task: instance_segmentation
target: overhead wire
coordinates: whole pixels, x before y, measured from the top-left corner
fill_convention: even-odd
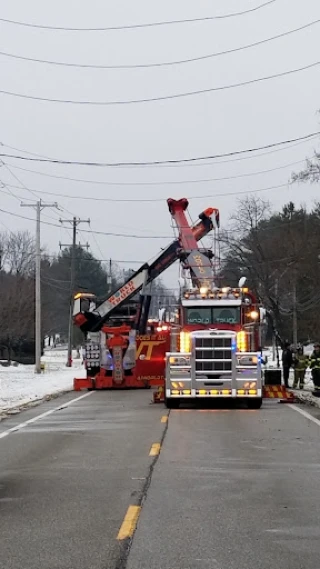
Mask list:
[[[92,235],[93,241],[94,241],[97,248],[102,257],[103,257],[103,254],[100,246],[96,237],[94,233]]]
[[[21,189],[23,189],[27,191],[32,195],[38,200],[39,200],[39,192],[36,191],[31,189],[22,182],[20,178],[15,174],[11,171],[8,165],[2,161],[3,164],[10,174],[20,185]],[[42,212],[42,216],[48,218],[46,219],[50,219],[54,220],[57,218],[46,214],[46,213]],[[52,212],[56,214],[57,213],[53,207],[49,208]],[[23,198],[27,201],[32,201],[32,200],[28,198]],[[8,189],[10,188],[10,184],[5,184]],[[21,203],[21,199],[19,196],[18,198]],[[59,209],[61,210],[60,206]],[[69,235],[70,237],[70,232]]]
[[[164,198],[136,198],[138,199],[130,198],[109,198],[90,196],[80,196],[47,191],[38,191],[45,195],[52,195],[61,198],[85,201],[91,201],[113,203],[152,203],[159,202],[164,203]],[[194,199],[192,200],[200,199],[222,197],[236,196],[240,195],[270,191],[286,187],[288,188],[293,182],[287,182],[280,184],[274,185],[263,188],[247,189],[242,191],[226,192],[211,192],[210,194],[200,195],[196,194],[187,196],[187,199]]]
[[[65,165],[73,165],[93,167],[111,167],[160,165],[189,163],[210,160],[218,158],[231,157],[247,154],[251,154],[258,151],[280,147],[292,143],[309,140],[319,136],[320,131],[316,131],[311,133],[298,137],[275,142],[256,147],[252,147],[250,148],[203,156],[195,156],[188,158],[146,161],[96,162],[90,161],[68,160],[49,158],[43,158],[39,155],[35,156],[26,156],[15,154],[11,154],[0,152],[0,157],[5,158],[10,158],[30,162],[47,163]]]
[[[177,66],[211,59],[240,52],[257,47],[294,34],[316,25],[320,23],[320,18],[307,23],[297,28],[291,29],[276,35],[240,46],[203,55],[177,60],[146,63],[122,64],[89,64],[63,61],[49,60],[26,56],[3,51],[0,51],[0,56],[9,58],[19,60],[41,64],[72,68],[102,70],[116,70],[156,68]]]
[[[19,183],[21,188],[27,191],[32,195],[39,201],[39,191],[30,189],[17,175],[12,172],[10,168],[5,162],[1,160],[1,162],[8,171],[13,178]],[[58,209],[61,211],[65,211],[73,215],[70,211],[58,204]],[[42,216],[53,220],[58,219],[48,215],[42,212]],[[67,228],[64,228],[71,240],[72,236],[70,232]],[[52,207],[53,208],[48,208],[55,214],[57,214],[56,210]],[[29,198],[23,198],[27,201],[33,201]],[[9,189],[11,184],[4,184]],[[17,189],[20,189],[19,186],[16,186]],[[17,196],[20,202],[21,198]],[[63,214],[62,216],[60,212],[61,217],[63,218]]]
[[[150,233],[149,235],[142,235],[107,232],[81,229],[82,232],[94,235],[101,235],[133,238],[151,238],[172,239],[173,236],[158,236]],[[259,231],[265,232],[266,231],[270,231],[274,232],[279,230],[286,229],[290,225],[297,225],[302,223],[301,218],[296,220],[282,221],[280,225],[273,225],[270,227],[259,227]],[[222,241],[225,237],[228,239],[234,235],[236,235],[235,239],[239,241],[239,235],[244,235],[245,230],[247,229],[232,228],[228,229],[221,229],[220,233]],[[32,219],[9,211],[0,209],[3,212],[23,219],[32,220]],[[47,222],[40,222],[55,227],[62,227],[59,225]],[[286,186],[286,184],[282,184],[284,185],[272,187],[272,189],[278,189],[279,187]],[[237,192],[233,195],[238,195],[242,192]],[[226,197],[232,193],[227,194],[222,194]],[[242,193],[251,193],[248,190]],[[212,195],[207,196],[208,197],[216,197]],[[194,199],[200,196],[193,196]],[[4,189],[0,189],[1,194]]]
[[[22,93],[1,89],[0,94],[16,98],[53,103],[70,104],[84,106],[88,105],[95,106],[116,106],[158,102],[168,100],[172,100],[190,97],[237,88],[268,81],[279,78],[291,75],[312,69],[320,65],[320,61],[315,61],[311,63],[300,67],[287,70],[269,75],[235,83],[177,93],[159,96],[140,98],[136,99],[116,100],[99,101],[95,100],[86,100],[60,99]]]
[[[217,164],[228,164],[234,162],[242,161],[250,159],[250,160],[285,151],[305,143],[320,133],[320,131],[307,138],[303,137],[296,142],[288,143],[284,143],[285,145],[273,148],[264,152],[260,152],[260,149],[256,150],[257,154],[250,154],[247,156],[240,155],[242,156],[218,160],[215,158],[209,158],[206,160],[214,160],[214,162],[205,162],[167,163],[129,164],[122,164],[121,168],[128,169],[136,168],[141,165],[143,168],[150,167],[170,168],[175,167],[203,167],[214,166]],[[37,153],[11,146],[0,141],[0,146],[37,157],[51,159],[50,157]],[[14,164],[10,164],[10,168],[17,169],[29,172],[38,173],[42,175],[51,175],[22,167]],[[73,178],[61,177],[63,179],[68,179],[73,180]]]
[[[257,6],[241,11],[218,15],[192,18],[178,19],[166,21],[161,21],[144,23],[102,27],[94,27],[80,28],[72,27],[47,25],[30,22],[19,21],[1,17],[0,20],[5,23],[13,25],[38,29],[59,31],[78,32],[92,32],[125,30],[146,28],[182,24],[219,20],[237,17],[255,12],[276,2],[276,0],[269,0]]]
[[[83,229],[82,232],[90,234],[107,236],[111,236],[127,238],[146,239],[172,239],[173,235],[146,235],[128,234],[112,232],[101,231],[93,230],[87,230]],[[0,212],[2,212],[11,216],[23,219],[30,221],[34,221],[34,219],[0,208]],[[243,233],[243,230],[235,229],[230,229],[228,230],[223,230],[223,234],[230,234]],[[53,223],[41,220],[42,224],[54,227],[60,228],[61,226]],[[259,230],[264,231],[275,231],[275,227],[271,226],[273,227],[259,228]],[[287,222],[289,226],[295,223],[301,223],[301,220]],[[292,260],[292,256],[287,258]],[[278,228],[282,228],[280,225]]]
[[[99,235],[112,236],[128,238],[145,239],[169,239],[173,236],[147,235],[127,234],[111,232],[103,231],[92,230],[88,230],[82,229],[81,231],[84,233]],[[0,212],[1,212],[14,217],[30,221],[34,221],[34,219],[29,217],[25,216],[0,208]],[[60,228],[60,225],[45,221],[41,220],[40,223],[48,226]]]
[[[161,186],[174,185],[197,184],[238,179],[274,172],[283,169],[303,163],[310,158],[306,157],[305,159],[289,163],[276,167],[252,172],[248,172],[231,176],[203,178],[201,179],[197,178],[191,179],[158,181],[138,182],[105,181],[83,179],[81,178],[74,178],[67,176],[62,176],[19,167],[19,166],[10,165],[10,168],[18,169],[21,170],[38,175],[51,178],[77,182],[81,183],[98,185],[103,186],[122,186],[126,187]]]
[[[24,189],[31,193],[34,196],[39,200],[39,197],[36,192],[27,187],[19,178],[12,173],[8,167],[7,168],[12,176],[22,185],[20,186],[16,186],[17,189]],[[16,195],[11,192],[9,185],[10,187],[10,185],[1,181],[0,182],[4,188],[5,186],[8,190],[8,195],[10,195],[15,198],[21,203],[21,197]],[[46,219],[50,219],[54,220],[57,219],[44,213],[42,213],[42,216],[48,218]],[[24,197],[23,199],[27,201],[33,201],[32,198]],[[66,230],[70,238],[72,238],[70,231],[67,228]],[[50,209],[55,213],[55,209],[51,208]],[[5,166],[7,165],[3,162],[1,163]],[[0,189],[1,193],[2,192],[4,190]]]

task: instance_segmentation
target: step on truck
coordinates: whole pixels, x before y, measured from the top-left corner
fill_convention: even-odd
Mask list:
[[[181,402],[195,402],[202,399],[226,399],[244,401],[250,409],[259,409],[262,404],[262,385],[261,354],[254,352],[248,352],[238,351],[237,340],[237,333],[232,331],[214,330],[207,329],[190,332],[190,352],[166,352],[165,395],[165,404],[167,408],[178,408]]]

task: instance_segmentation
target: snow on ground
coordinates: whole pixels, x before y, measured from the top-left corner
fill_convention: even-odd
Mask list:
[[[50,395],[61,392],[73,390],[73,378],[76,376],[81,377],[85,376],[84,368],[81,360],[74,359],[72,368],[66,368],[67,352],[64,350],[55,349],[57,350],[47,350],[42,358],[45,368],[44,372],[39,375],[35,374],[33,365],[22,365],[7,367],[0,366],[0,413],[16,407],[20,407],[33,401],[40,400]]]

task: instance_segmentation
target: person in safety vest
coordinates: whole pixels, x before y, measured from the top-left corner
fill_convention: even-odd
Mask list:
[[[312,377],[315,388],[315,390],[320,390],[320,344],[318,343],[314,345],[314,350],[311,356],[310,355],[309,365],[311,369],[312,373]]]
[[[306,370],[309,365],[309,360],[308,356],[304,355],[302,346],[298,346],[297,350],[293,357],[294,375],[293,389],[295,389],[299,386],[300,389],[303,389]]]

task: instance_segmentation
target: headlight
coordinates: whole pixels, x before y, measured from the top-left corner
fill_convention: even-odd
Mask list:
[[[237,333],[237,347],[240,353],[241,352],[246,352],[247,350],[247,339],[245,331],[241,331]]]
[[[182,353],[189,353],[191,350],[191,342],[190,333],[186,332],[180,332],[180,350],[178,350]]]

